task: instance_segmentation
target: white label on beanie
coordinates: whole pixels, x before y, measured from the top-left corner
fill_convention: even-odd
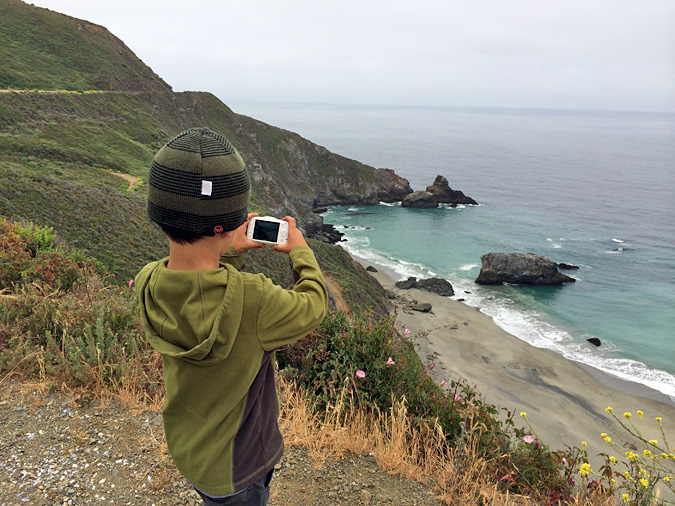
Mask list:
[[[211,196],[212,192],[212,181],[204,180],[202,180],[202,186],[201,193],[202,195]]]

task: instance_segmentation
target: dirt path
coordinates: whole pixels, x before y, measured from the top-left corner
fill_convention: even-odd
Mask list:
[[[346,314],[350,314],[351,310],[348,305],[344,296],[344,294],[339,284],[327,275],[324,272],[324,278],[328,289],[330,294],[333,298],[336,308]]]
[[[114,404],[104,405],[58,393],[47,393],[11,380],[3,385],[0,394],[0,505],[28,504],[41,506],[90,504],[139,506],[143,505],[192,506],[202,504],[197,495],[177,471],[166,451],[161,415],[152,411],[135,412]],[[430,489],[414,482],[390,475],[378,469],[371,455],[353,455],[341,460],[329,460],[320,468],[301,447],[288,448],[277,469],[272,482],[269,506],[398,505],[442,506]]]
[[[140,91],[107,90],[85,90],[81,91],[77,90],[49,90],[27,89],[0,89],[0,94],[17,93],[25,93],[48,94],[74,94],[78,95],[111,93],[118,94],[125,94],[138,95],[144,92]]]
[[[129,182],[129,185],[127,189],[128,192],[133,191],[134,189],[138,184],[138,178],[135,177],[128,174],[121,173],[115,172],[110,172],[114,175],[122,178]]]

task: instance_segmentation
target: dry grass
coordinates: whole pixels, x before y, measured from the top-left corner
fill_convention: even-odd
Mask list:
[[[348,452],[359,454],[367,452],[372,453],[381,469],[431,486],[445,504],[462,505],[487,504],[501,505],[528,504],[523,498],[514,498],[497,491],[497,483],[491,483],[483,460],[471,454],[471,447],[452,449],[447,446],[442,429],[437,425],[413,429],[408,418],[405,400],[395,402],[389,413],[376,412],[370,413],[355,409],[353,399],[348,396],[346,387],[335,406],[330,406],[325,415],[315,414],[302,391],[295,384],[282,380],[279,385],[283,400],[280,419],[287,444],[306,446],[310,455],[319,466],[327,458],[341,458]]]
[[[417,428],[412,427],[407,412],[405,400],[394,402],[394,406],[388,413],[376,412],[369,413],[355,408],[355,404],[345,387],[336,405],[331,405],[324,415],[315,413],[303,391],[294,383],[283,378],[278,382],[282,401],[280,422],[286,443],[305,447],[318,468],[328,459],[339,459],[349,454],[371,453],[382,470],[417,481],[431,487],[445,504],[460,506],[520,506],[537,504],[532,498],[501,491],[498,479],[489,472],[489,463],[477,454],[475,436],[456,448],[449,447],[442,429],[437,425],[428,425]],[[612,497],[586,497],[565,503],[570,506],[608,506],[616,504]]]

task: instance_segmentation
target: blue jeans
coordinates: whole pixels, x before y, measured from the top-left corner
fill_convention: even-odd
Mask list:
[[[268,474],[242,491],[233,495],[222,497],[215,497],[209,496],[197,489],[195,489],[203,499],[202,506],[265,506],[269,498],[269,486],[273,473],[272,469]]]

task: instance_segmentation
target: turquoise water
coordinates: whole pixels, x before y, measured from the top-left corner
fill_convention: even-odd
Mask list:
[[[675,398],[675,151],[675,115],[638,113],[333,106],[273,104],[235,104],[233,110],[293,131],[337,153],[377,167],[389,167],[410,181],[414,189],[424,189],[439,174],[446,176],[452,188],[462,190],[482,205],[456,208],[408,209],[395,205],[332,208],[323,218],[346,233],[344,247],[350,252],[394,269],[400,276],[443,277],[452,282],[458,297],[494,317],[498,324],[521,339],[629,380],[640,382]],[[480,255],[493,251],[539,253],[555,261],[581,266],[578,271],[568,271],[578,282],[558,287],[482,287],[473,283],[480,269]],[[585,342],[588,337],[599,337],[604,344],[597,348]]]

